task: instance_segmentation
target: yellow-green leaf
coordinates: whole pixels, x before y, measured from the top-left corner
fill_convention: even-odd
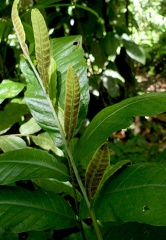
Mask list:
[[[105,143],[99,147],[96,151],[91,160],[87,168],[85,178],[85,184],[87,195],[89,199],[94,198],[95,195],[98,189],[103,177],[106,170],[109,165],[110,159],[110,155],[107,143]]]
[[[51,60],[48,73],[49,73],[49,87],[48,85],[49,92],[49,96],[52,102],[53,106],[55,106],[56,101],[57,85],[57,75],[56,64],[55,60],[51,57]]]
[[[25,42],[25,34],[24,29],[19,16],[18,13],[18,9],[17,9],[19,2],[19,0],[15,0],[12,6],[12,9],[11,16],[14,27],[15,30],[20,44],[24,54],[26,57],[29,56],[28,48],[26,43]]]
[[[48,32],[46,24],[44,19],[42,15],[38,9],[33,9],[31,13],[31,19],[33,28],[35,43],[35,49],[37,64],[38,70],[44,86],[47,91],[48,91],[49,75],[50,56],[50,44]]]
[[[74,135],[74,131],[76,126],[78,117],[80,102],[80,87],[77,75],[71,64],[69,64],[66,77],[66,89],[65,98],[64,117],[64,125],[66,134],[66,138],[69,142],[71,140]]]

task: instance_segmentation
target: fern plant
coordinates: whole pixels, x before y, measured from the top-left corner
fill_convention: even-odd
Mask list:
[[[107,140],[111,134],[120,129],[126,128],[131,125],[133,116],[151,116],[164,112],[166,108],[166,93],[151,93],[127,99],[119,103],[104,109],[96,115],[80,138],[76,137],[79,130],[86,117],[89,99],[88,84],[86,73],[87,68],[81,43],[81,36],[64,37],[50,40],[44,18],[37,8],[31,11],[31,18],[34,35],[36,66],[32,61],[26,41],[24,29],[18,13],[19,0],[15,0],[12,9],[12,20],[23,54],[20,61],[20,68],[26,80],[26,90],[24,96],[24,102],[19,103],[20,113],[19,117],[23,116],[29,109],[33,117],[30,124],[38,131],[43,130],[38,136],[31,135],[31,129],[26,126],[23,132],[39,146],[45,150],[33,147],[28,147],[20,136],[11,136],[3,135],[0,140],[2,145],[5,140],[7,145],[18,142],[10,151],[3,146],[4,153],[0,154],[0,205],[0,225],[2,231],[17,233],[35,230],[40,231],[50,229],[64,229],[71,228],[76,226],[80,231],[77,236],[81,233],[82,239],[103,239],[102,235],[109,230],[110,226],[105,225],[106,222],[110,223],[137,222],[163,227],[166,223],[165,175],[166,171],[166,166],[163,162],[159,164],[153,163],[133,164],[128,160],[123,160],[114,165],[110,165],[110,155]],[[33,187],[33,191],[18,187],[16,183],[21,180],[31,180]],[[24,84],[7,82],[7,90],[13,86],[18,90],[11,96],[16,96],[25,86]],[[92,233],[85,221],[90,218],[93,223]],[[12,109],[19,104],[12,101]],[[42,145],[43,140],[48,143],[49,147]],[[74,207],[72,206],[69,196],[74,200]],[[3,94],[2,101],[10,96]],[[5,131],[8,125],[2,127],[1,132]],[[47,150],[52,150],[50,154]]]

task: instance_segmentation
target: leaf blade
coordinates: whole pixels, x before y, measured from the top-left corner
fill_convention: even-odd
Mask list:
[[[74,155],[75,161],[80,162],[83,168],[86,168],[88,164],[96,149],[104,142],[105,142],[108,137],[117,130],[124,129],[130,126],[132,122],[132,117],[137,116],[150,116],[162,113],[166,110],[166,92],[159,93],[152,93],[144,94],[140,96],[129,98],[123,101],[112,106],[108,107],[104,109],[96,115],[92,121],[88,126],[78,142],[75,149]]]
[[[65,97],[64,116],[64,125],[66,134],[66,138],[68,142],[69,141],[73,138],[74,134],[75,126],[76,128],[78,118],[80,101],[80,88],[78,78],[76,73],[71,64],[68,67],[66,78],[66,92]]]
[[[46,24],[44,19],[42,15],[38,9],[32,9],[31,15],[31,19],[33,28],[35,43],[35,50],[37,62],[38,70],[44,86],[47,91],[48,91],[49,76],[48,69],[49,71],[50,59],[50,45],[48,33]]]
[[[68,181],[69,177],[67,169],[65,165],[57,161],[57,159],[50,154],[42,150],[37,149],[25,148],[23,149],[15,150],[1,154],[0,157],[0,185],[8,184],[20,180],[36,179],[41,178],[55,178],[61,181]]]
[[[106,170],[109,165],[110,160],[110,156],[109,152],[108,145],[109,144],[105,143],[97,149],[90,162],[86,171],[85,180],[85,186],[87,194],[87,197],[88,195],[89,199],[94,198],[95,195],[98,189],[103,177]]]

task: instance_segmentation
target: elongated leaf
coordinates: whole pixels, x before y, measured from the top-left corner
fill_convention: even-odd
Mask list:
[[[80,36],[68,36],[70,37],[65,37],[53,39],[51,41],[51,54],[54,59],[55,59],[57,66],[57,81],[58,95],[57,97],[59,106],[63,109],[64,109],[65,90],[65,83],[68,66],[70,64],[72,65],[78,77],[80,88],[80,108],[77,127],[76,128],[77,131],[84,120],[86,116],[88,107],[89,99],[89,88],[87,76],[87,65],[85,61],[84,54],[84,52],[82,48],[82,37]]]
[[[10,80],[3,80],[1,84],[0,85],[0,104],[7,98],[11,98],[17,96],[23,89],[25,85],[25,84],[14,82]]]
[[[150,116],[154,115],[159,114],[166,111],[166,91],[161,93],[150,93],[135,97],[127,99],[119,103],[104,109],[96,115],[90,124],[89,124],[84,133],[78,142],[76,146],[74,155],[75,161],[80,162],[84,168],[86,168],[91,158],[96,150],[101,144],[105,142],[108,137],[113,133],[118,130],[126,128],[130,126],[132,122],[132,117],[137,116]]]
[[[25,100],[28,106],[31,111],[31,113],[41,128],[43,129],[50,134],[53,139],[56,146],[62,146],[63,144],[59,130],[55,119],[51,108],[44,92],[42,88],[31,70],[28,65],[24,58],[22,58],[20,64],[21,69],[26,79],[27,83],[27,90],[25,93]]]
[[[50,45],[47,27],[44,19],[42,15],[38,9],[33,9],[31,13],[31,17],[34,35],[35,43],[35,50],[37,62],[38,70],[44,86],[47,91],[48,91],[49,76],[48,72],[50,63]]]
[[[24,29],[18,14],[18,10],[17,7],[19,3],[19,0],[14,0],[12,7],[12,11],[11,16],[14,27],[20,44],[23,51],[25,55],[25,56],[29,56],[28,48],[26,43],[25,42],[25,34]]]
[[[166,164],[155,164],[151,164],[133,165],[127,167],[123,170],[115,177],[106,182],[101,192],[100,193],[95,205],[96,206],[97,216],[101,221],[118,221],[122,222],[133,221],[159,226],[165,226],[166,224]],[[100,208],[98,207],[100,203]]]
[[[89,198],[90,199],[94,197],[96,193],[101,181],[106,170],[109,165],[110,161],[110,156],[108,147],[107,143],[105,143],[98,149],[97,150],[93,156],[92,159],[89,164],[86,171],[85,182],[86,191]]]
[[[21,138],[17,136],[0,136],[0,147],[3,151],[4,152],[13,151],[11,150],[21,149],[26,147],[26,142]]]
[[[74,214],[71,208],[64,199],[55,193],[39,191],[35,191],[31,192],[20,188],[12,187],[14,188],[4,187],[0,187],[0,223],[1,229],[9,229],[13,231],[18,233],[20,232],[24,232],[32,230],[43,230],[52,228],[57,229],[70,228],[76,224]]]
[[[76,73],[71,64],[68,67],[68,69],[66,79],[66,90],[65,99],[64,118],[65,116],[64,122],[66,135],[66,139],[69,141],[73,138],[74,134],[74,132],[77,122],[79,110],[80,100],[80,88],[78,78]]]
[[[19,180],[24,180],[40,178],[53,178],[64,181],[68,181],[69,179],[68,173],[67,169],[65,165],[57,161],[57,159],[53,157],[53,156],[42,150],[37,149],[25,148],[8,152],[4,153],[0,155],[0,184],[2,185],[12,183]]]

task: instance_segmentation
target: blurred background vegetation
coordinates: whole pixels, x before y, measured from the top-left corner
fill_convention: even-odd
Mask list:
[[[166,91],[166,85],[166,1],[164,0],[89,0],[65,0],[20,0],[20,16],[25,29],[27,41],[33,58],[34,52],[34,44],[30,16],[30,12],[31,8],[36,7],[41,11],[45,18],[48,27],[50,38],[55,38],[72,35],[82,35],[83,41],[83,46],[88,67],[87,73],[90,89],[90,100],[87,118],[87,123],[103,108],[116,103],[126,98],[152,91]],[[144,117],[136,117],[133,125],[128,129],[124,129],[110,136],[111,161],[115,164],[118,160],[129,159],[134,162],[154,161],[161,162],[165,160],[166,154],[166,114],[161,115],[148,118]],[[0,83],[7,79],[17,82],[21,82],[25,83],[19,67],[19,63],[21,51],[11,21],[11,7],[14,0],[0,0]],[[11,134],[18,133],[20,126],[31,117],[27,114],[23,121],[16,120],[7,132]],[[11,100],[5,100],[0,106],[0,111],[2,112]],[[23,92],[21,92],[19,97],[23,97]],[[84,125],[81,130],[84,131]]]

